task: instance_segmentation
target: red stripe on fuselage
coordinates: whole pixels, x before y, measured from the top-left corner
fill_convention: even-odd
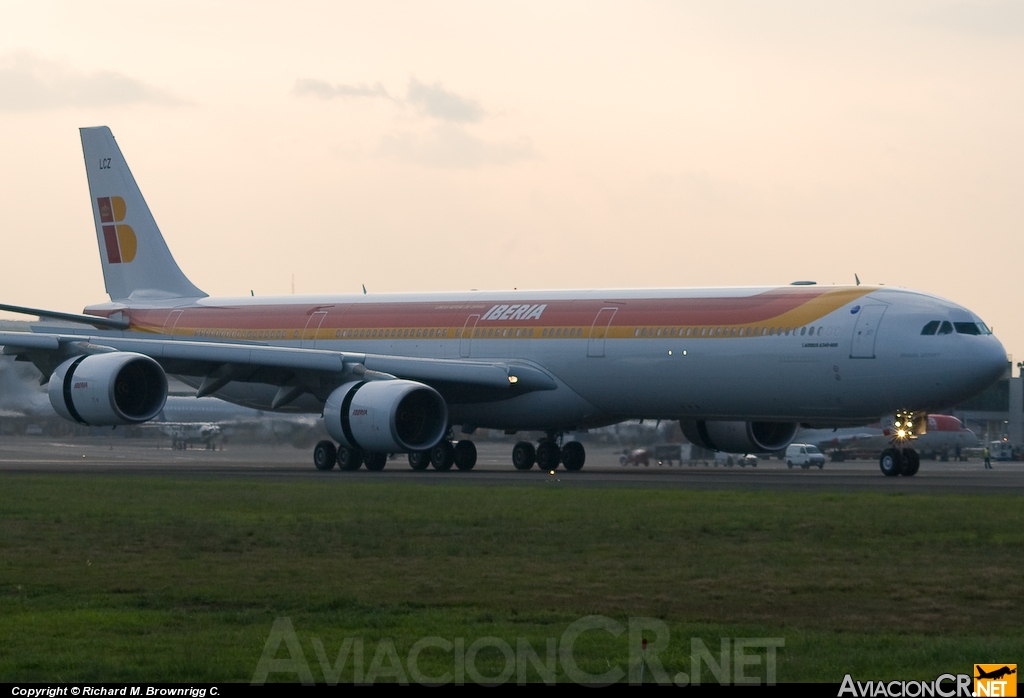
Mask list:
[[[462,326],[470,315],[479,315],[478,328],[490,325],[590,326],[602,308],[618,307],[611,326],[706,325],[735,325],[765,322],[828,294],[831,289],[805,288],[779,288],[744,297],[639,298],[598,300],[586,299],[575,300],[534,298],[514,301],[504,300],[361,302],[328,302],[280,305],[196,306],[185,308],[176,324],[182,328],[230,328],[260,330],[286,328],[303,329],[313,312],[327,311],[320,330],[346,328],[441,327]],[[517,304],[546,305],[540,317],[529,319],[483,320],[488,311],[498,305]],[[129,316],[133,326],[152,331],[161,331],[172,309],[132,309],[123,312]]]

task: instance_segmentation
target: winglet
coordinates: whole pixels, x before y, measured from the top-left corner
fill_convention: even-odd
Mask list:
[[[80,129],[91,200],[106,290],[113,302],[134,299],[152,300],[206,297],[206,293],[195,287],[181,271],[170,252],[109,128],[104,126]]]

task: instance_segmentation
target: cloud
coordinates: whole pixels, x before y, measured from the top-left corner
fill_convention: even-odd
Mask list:
[[[362,83],[352,85],[342,84],[333,85],[325,81],[310,79],[298,79],[292,89],[293,94],[314,96],[325,100],[339,98],[379,98],[389,100],[403,107],[408,106],[431,118],[456,123],[477,123],[481,121],[485,113],[478,100],[461,96],[444,88],[439,82],[429,86],[411,77],[404,100],[393,96],[379,82],[369,85]]]
[[[434,126],[427,134],[394,134],[383,137],[378,147],[378,153],[391,158],[428,166],[446,168],[473,168],[489,165],[506,165],[518,161],[536,158],[536,154],[531,144],[526,140],[510,143],[490,143],[472,136],[459,125],[442,124]]]
[[[379,97],[391,100],[392,98],[380,82],[376,83],[371,87],[363,83],[356,85],[332,85],[324,81],[309,79],[298,79],[293,89],[293,93],[299,95],[310,95],[325,99],[352,97]]]
[[[393,97],[381,83],[338,84],[334,85],[321,80],[305,79],[297,80],[292,91],[294,95],[318,97],[325,100],[361,98],[389,100],[402,109],[409,108],[430,119],[431,126],[426,131],[392,133],[383,137],[377,145],[376,154],[392,159],[438,168],[475,168],[487,165],[504,165],[537,157],[531,142],[525,139],[513,142],[500,143],[488,142],[467,132],[467,126],[480,123],[487,114],[478,100],[462,96],[444,88],[440,83],[426,84],[410,77],[405,98]]]
[[[179,106],[186,103],[167,92],[150,86],[134,78],[112,71],[83,72],[66,65],[40,58],[24,50],[0,58],[0,110],[13,111],[26,111],[81,107],[107,107],[112,105],[149,104],[163,106]]]
[[[941,27],[951,31],[970,33],[983,36],[1019,36],[1024,34],[1024,4],[1016,0],[987,0],[980,2],[959,2],[951,4],[939,4],[931,7],[917,15],[917,19],[923,23]]]
[[[477,123],[482,119],[484,112],[478,101],[460,96],[452,92],[445,90],[438,82],[428,86],[412,77],[409,84],[407,92],[407,102],[413,105],[423,113],[434,118],[459,123]]]

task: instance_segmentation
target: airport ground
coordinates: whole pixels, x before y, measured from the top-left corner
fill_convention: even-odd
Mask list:
[[[439,677],[455,669],[451,645],[482,646],[467,682],[500,675],[509,665],[500,648],[528,644],[544,658],[549,641],[563,648],[569,629],[594,616],[670,639],[659,657],[672,678],[690,670],[692,641],[698,638],[718,660],[721,643],[743,638],[784,643],[778,654],[777,681],[839,681],[846,672],[860,679],[933,678],[942,672],[967,673],[975,661],[1016,661],[1024,652],[1019,626],[1024,585],[1024,463],[925,463],[914,478],[885,478],[873,462],[827,463],[822,471],[792,469],[775,460],[748,467],[618,465],[619,448],[589,446],[587,466],[579,473],[516,472],[509,463],[510,444],[481,442],[479,464],[473,472],[414,472],[399,458],[379,473],[316,472],[307,449],[228,443],[223,451],[172,451],[164,440],[115,439],[55,440],[5,436],[0,447],[0,681],[250,681],[277,618],[288,618],[317,683],[339,668],[341,681],[353,680],[354,653],[343,668],[335,661],[350,639],[363,647],[363,679],[380,649],[392,647],[408,680],[412,647],[427,637],[438,641],[418,654],[420,675]],[[595,676],[620,667],[626,679],[631,668],[630,637],[591,627],[573,645],[577,666]],[[558,680],[572,679],[560,654],[553,659]],[[746,673],[764,679],[766,653]],[[296,680],[297,675],[275,674],[269,679]],[[527,680],[545,678],[528,666]]]
[[[554,481],[570,486],[645,486],[668,488],[839,490],[859,489],[881,492],[995,492],[1024,494],[1024,462],[995,462],[992,470],[985,470],[981,458],[959,463],[923,460],[919,474],[911,478],[885,478],[879,470],[877,460],[854,460],[838,463],[828,461],[822,469],[789,468],[777,458],[759,459],[756,467],[729,466],[707,462],[620,466],[623,447],[587,443],[587,463],[580,473],[568,473],[560,468],[553,475],[536,469],[519,473],[511,466],[512,441],[477,441],[478,461],[473,471],[412,471],[404,455],[393,455],[383,472],[316,471],[312,465],[311,449],[261,443],[226,442],[213,451],[194,445],[184,451],[171,450],[169,437],[135,438],[63,438],[6,436],[0,439],[0,472],[30,472],[221,475],[238,477],[333,478],[371,482],[473,483],[485,485],[524,484]]]

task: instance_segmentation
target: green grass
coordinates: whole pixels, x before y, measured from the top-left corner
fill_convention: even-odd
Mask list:
[[[315,644],[333,664],[346,637],[363,643],[365,669],[389,639],[403,665],[415,641],[431,636],[468,646],[491,635],[516,648],[520,637],[544,658],[547,639],[560,640],[573,622],[594,614],[627,626],[631,617],[664,621],[672,639],[660,656],[671,676],[690,669],[691,638],[701,638],[717,655],[721,638],[784,638],[777,669],[778,681],[836,681],[849,672],[860,678],[932,678],[943,672],[967,672],[974,661],[1016,661],[1024,652],[1019,626],[1024,592],[1024,517],[1019,496],[987,496],[732,492],[530,486],[496,487],[356,483],[343,478],[300,481],[203,477],[0,475],[0,681],[250,681],[276,618],[289,617],[316,682],[325,680]],[[629,635],[593,630],[580,636],[572,655],[581,668],[594,674],[630,667]],[[424,650],[418,666],[437,677],[454,667],[453,652]],[[485,675],[498,675],[506,660],[493,646],[480,651],[475,665]],[[353,679],[350,656],[341,680]],[[272,679],[296,680],[296,674],[271,674]]]

